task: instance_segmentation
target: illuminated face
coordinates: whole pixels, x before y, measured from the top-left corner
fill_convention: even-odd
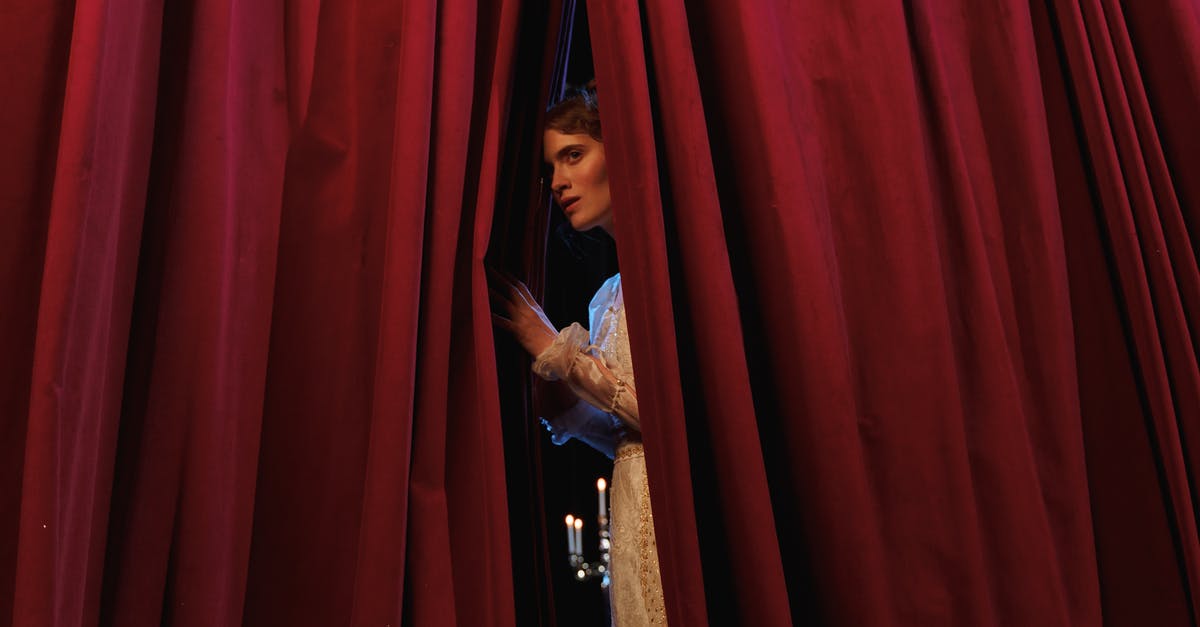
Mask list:
[[[586,134],[566,134],[556,130],[547,130],[544,134],[544,157],[547,164],[552,167],[551,187],[556,201],[575,230],[584,231],[597,227],[603,228],[611,234],[612,212],[604,145]]]

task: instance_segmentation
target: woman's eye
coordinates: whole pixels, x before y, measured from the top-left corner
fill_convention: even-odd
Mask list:
[[[583,155],[582,151],[575,150],[568,153],[568,156],[572,161],[580,159]]]

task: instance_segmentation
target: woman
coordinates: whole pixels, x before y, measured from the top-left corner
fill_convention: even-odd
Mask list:
[[[556,331],[524,284],[511,278],[497,277],[503,284],[503,294],[494,295],[507,317],[496,316],[497,325],[510,331],[535,360],[533,370],[545,381],[562,382],[574,397],[574,405],[544,421],[559,445],[573,436],[614,458],[611,504],[612,539],[610,587],[614,626],[625,627],[633,625],[666,624],[644,458],[640,438],[640,424],[619,273],[606,280],[590,302],[590,333],[577,323]],[[594,92],[585,88],[548,110],[543,144],[545,161],[552,170],[551,187],[554,198],[574,230],[583,231],[599,227],[612,235],[612,210],[599,115]]]

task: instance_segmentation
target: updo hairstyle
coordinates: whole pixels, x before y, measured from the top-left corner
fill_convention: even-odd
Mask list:
[[[548,109],[545,118],[545,128],[567,134],[586,134],[598,141],[602,141],[601,125],[594,80],[588,82],[585,86],[571,89],[566,97]]]

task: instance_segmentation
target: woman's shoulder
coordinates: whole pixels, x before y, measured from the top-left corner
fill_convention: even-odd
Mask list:
[[[590,328],[595,328],[605,309],[620,307],[622,301],[621,294],[621,281],[619,273],[610,277],[598,288],[589,304]]]
[[[606,306],[616,299],[621,291],[621,275],[618,273],[610,277],[598,288],[593,297],[591,303],[592,307],[602,304]]]
[[[620,290],[621,282],[621,273],[616,273],[607,279],[601,286],[598,291],[598,293],[608,290],[609,291],[616,292]]]

